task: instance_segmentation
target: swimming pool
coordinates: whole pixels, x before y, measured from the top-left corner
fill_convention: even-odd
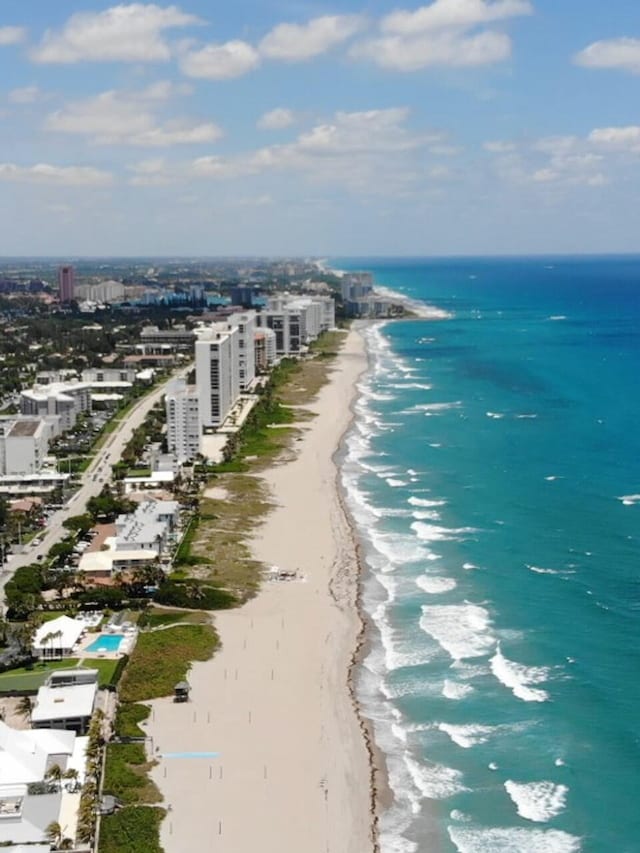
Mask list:
[[[85,651],[90,652],[117,652],[124,637],[122,634],[100,634],[93,643],[86,648]]]

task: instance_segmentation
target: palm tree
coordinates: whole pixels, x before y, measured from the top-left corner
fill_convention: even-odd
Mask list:
[[[57,821],[53,821],[45,828],[45,834],[49,842],[56,848],[62,839],[62,829],[60,825]]]
[[[71,792],[76,792],[78,785],[78,780],[79,776],[78,771],[74,768],[69,768],[62,774],[62,778],[66,781],[71,783],[65,787]]]
[[[32,699],[28,696],[22,696],[19,701],[16,708],[16,712],[25,719],[30,721],[31,717],[32,709]]]
[[[45,779],[46,779],[52,782],[60,789],[63,772],[58,764],[52,764],[48,769],[45,774]]]

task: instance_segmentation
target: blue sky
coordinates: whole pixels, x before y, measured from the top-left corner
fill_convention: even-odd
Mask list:
[[[92,0],[2,0],[0,12],[0,255],[349,255],[413,255],[629,252],[638,251],[640,179],[640,3],[624,0],[433,0],[427,3],[341,0],[335,3],[262,0],[236,0],[229,4],[189,0],[179,3],[111,3]]]

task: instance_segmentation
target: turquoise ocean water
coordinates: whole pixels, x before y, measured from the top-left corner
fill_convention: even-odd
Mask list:
[[[549,259],[419,261],[333,260],[334,268],[372,270],[378,283],[447,312],[448,319],[373,324],[366,332],[371,364],[363,380],[341,467],[343,485],[362,541],[366,567],[362,597],[371,619],[371,651],[360,672],[358,689],[386,760],[395,803],[382,819],[382,853],[433,851],[476,853],[629,853],[640,850],[640,811],[636,795],[640,773],[640,394],[640,258]]]

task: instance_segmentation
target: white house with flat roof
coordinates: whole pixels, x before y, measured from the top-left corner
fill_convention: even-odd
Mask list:
[[[82,734],[86,732],[94,708],[98,687],[98,670],[78,668],[53,672],[39,689],[31,714],[31,724],[33,729],[45,729],[70,730]]]
[[[15,730],[0,720],[0,844],[9,851],[27,851],[34,852],[51,849],[46,840],[46,829],[51,822],[59,822],[65,836],[74,840],[77,808],[81,795],[69,793],[64,789],[44,794],[31,792],[30,785],[44,782],[49,768],[56,763],[63,772],[72,768],[77,771],[80,783],[84,778],[87,737],[77,737],[73,731],[43,730]]]

